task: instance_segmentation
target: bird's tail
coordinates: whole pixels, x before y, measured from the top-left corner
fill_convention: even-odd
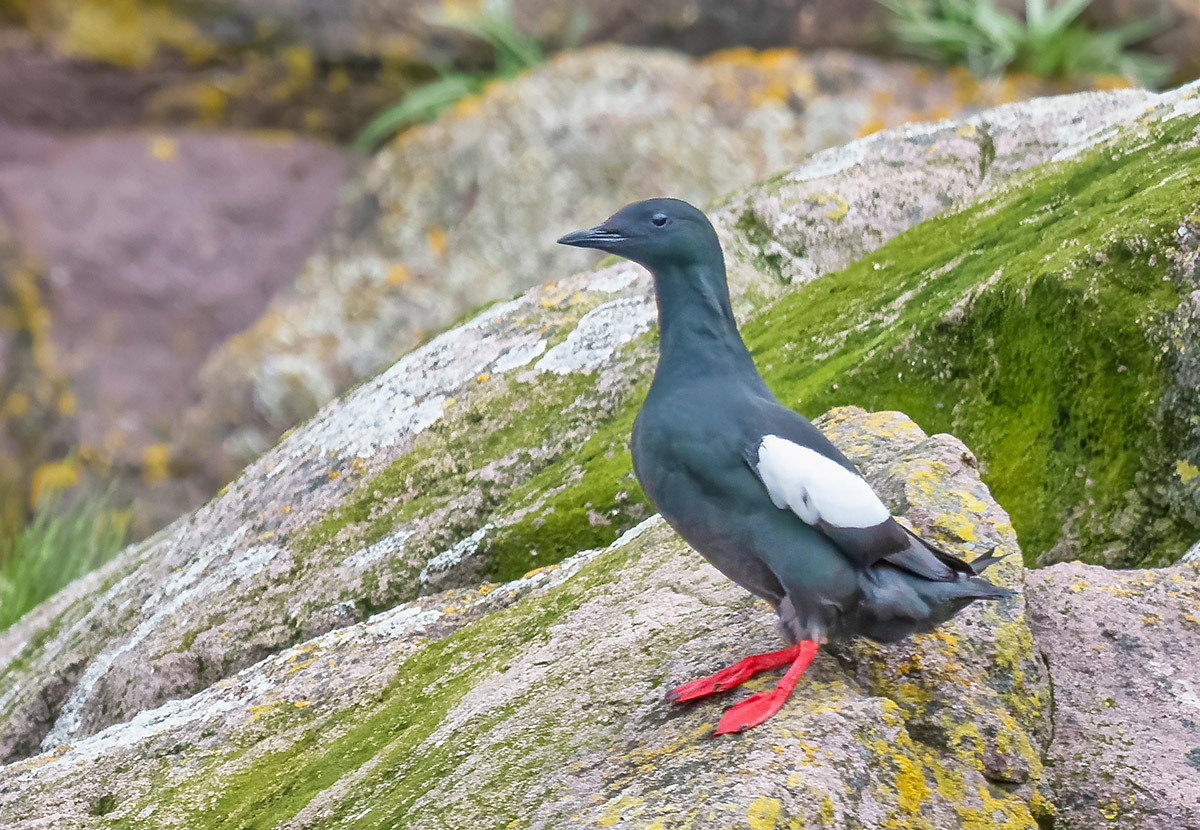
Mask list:
[[[968,564],[975,575],[979,575],[989,567],[1005,558],[1011,554],[994,555],[998,547],[994,546],[991,549],[972,560]]]
[[[954,581],[939,581],[911,580],[910,582],[922,599],[934,609],[934,618],[947,619],[975,600],[998,600],[1013,596],[1015,591],[995,584],[979,576],[984,570],[1002,559],[1005,555],[996,556],[993,549],[967,563],[971,573],[956,573]]]
[[[982,571],[1002,558],[994,555],[995,547],[970,562],[962,561],[911,533],[912,543],[905,551],[883,559],[890,567],[872,569],[867,599],[860,610],[860,616],[856,623],[858,633],[880,641],[892,641],[913,633],[928,631],[945,622],[974,601],[1000,600],[1015,595],[1012,590],[994,584],[979,576]]]

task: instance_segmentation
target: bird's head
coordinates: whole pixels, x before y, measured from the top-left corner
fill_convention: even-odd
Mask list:
[[[656,273],[668,267],[685,268],[710,263],[714,255],[718,264],[722,261],[719,243],[712,225],[701,211],[684,201],[666,198],[659,198],[634,203],[625,207],[596,227],[567,234],[557,241],[561,244],[584,248],[594,248],[618,255],[642,265]]]

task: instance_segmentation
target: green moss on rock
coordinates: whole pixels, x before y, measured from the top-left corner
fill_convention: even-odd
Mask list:
[[[1044,557],[1082,556],[1127,565],[1174,560],[1194,537],[1195,529],[1159,492],[1173,484],[1176,454],[1199,450],[1183,429],[1170,429],[1160,414],[1162,397],[1176,382],[1164,364],[1161,328],[1187,287],[1172,268],[1178,226],[1200,201],[1200,151],[1192,144],[1198,119],[1180,118],[1153,129],[1154,135],[1128,150],[1097,149],[1076,160],[1046,166],[961,212],[922,223],[849,268],[801,287],[745,325],[742,332],[769,384],[781,400],[811,416],[844,403],[909,412],[925,429],[960,434],[984,462],[985,478],[1012,516],[1029,563]],[[543,509],[491,542],[494,578],[508,578],[589,545],[605,544],[623,529],[621,521],[597,528],[593,514],[616,507],[636,493],[627,448],[629,429],[644,393],[640,389],[579,455],[552,467],[525,487],[530,492],[553,492],[550,509]],[[737,226],[747,232],[766,233],[747,219]]]
[[[1071,555],[1089,554],[1127,565],[1176,559],[1196,530],[1170,513],[1154,490],[1170,485],[1175,455],[1190,438],[1164,432],[1159,415],[1161,397],[1174,381],[1163,367],[1160,327],[1180,301],[1181,286],[1172,280],[1171,258],[1181,220],[1200,202],[1200,147],[1195,146],[1196,117],[1160,124],[1134,146],[1102,147],[1076,160],[1042,167],[962,212],[935,218],[908,231],[849,268],[806,285],[743,329],[768,382],[781,399],[812,416],[843,403],[906,411],[927,430],[959,434],[985,464],[985,480],[1012,515],[1029,562],[1061,544]]]

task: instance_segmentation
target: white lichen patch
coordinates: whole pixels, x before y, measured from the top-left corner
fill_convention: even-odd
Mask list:
[[[263,570],[280,554],[284,553],[284,549],[276,545],[260,545],[251,547],[232,557],[230,563],[233,576],[238,579],[249,579]]]
[[[1054,162],[1069,160],[1088,150],[1112,140],[1140,116],[1151,113],[1154,121],[1165,121],[1174,117],[1174,113],[1163,114],[1157,110],[1171,105],[1185,88],[1161,95],[1138,91],[1125,91],[1123,105],[1108,113],[1104,120],[1080,118],[1073,122],[1065,122],[1056,127],[1053,136],[1063,148],[1053,155],[1050,160]],[[1031,102],[1025,106],[1045,107],[1064,99],[1054,98]],[[1092,93],[1093,99],[1099,101],[1101,95],[1113,95],[1118,93]],[[1068,96],[1072,99],[1080,96]]]
[[[655,514],[626,531],[611,544],[609,549],[617,549],[625,546],[654,528],[664,524],[664,520],[660,514]]]
[[[237,566],[229,563],[219,564],[219,560],[229,556],[245,531],[244,527],[213,545],[195,558],[190,566],[173,575],[165,584],[162,590],[152,595],[142,608],[142,618],[129,637],[100,653],[89,664],[64,705],[58,718],[42,742],[42,750],[50,750],[70,741],[82,726],[82,714],[98,684],[121,656],[131,651],[158,630],[164,621],[172,617],[183,607],[228,587],[237,575]],[[261,555],[255,555],[248,567],[252,569],[264,563]]]
[[[532,343],[515,346],[499,357],[491,367],[491,374],[500,374],[526,365],[544,353],[547,347],[547,342],[541,338]]]
[[[586,314],[565,341],[551,349],[534,367],[539,371],[548,371],[560,374],[591,371],[609,359],[616,350],[649,329],[656,314],[654,305],[648,297],[631,297],[614,300],[596,307]]]
[[[587,279],[587,290],[603,293],[619,293],[630,286],[641,277],[645,276],[646,272],[639,266],[627,261],[623,261],[617,264],[598,271]]]
[[[1200,113],[1200,81],[1196,81],[1188,85],[1173,91],[1165,96],[1168,100],[1175,99],[1170,113],[1165,116],[1164,120],[1169,120],[1180,117]]]
[[[362,549],[345,558],[342,562],[342,566],[361,570],[386,558],[394,556],[402,552],[406,541],[414,532],[410,530],[401,529],[381,540]]]
[[[443,573],[457,565],[466,557],[474,553],[478,548],[483,539],[493,526],[489,523],[480,528],[448,549],[438,554],[429,560],[419,576],[420,584],[426,584],[433,576]]]
[[[389,369],[342,400],[327,407],[306,427],[298,431],[285,444],[293,457],[303,456],[314,448],[321,452],[370,457],[380,448],[394,445],[404,437],[418,434],[441,418],[445,404],[456,389],[485,371],[494,360],[512,347],[528,344],[528,333],[524,331],[510,332],[504,324],[506,318],[528,303],[527,298],[499,304],[488,309],[466,324],[445,333],[400,360]]]

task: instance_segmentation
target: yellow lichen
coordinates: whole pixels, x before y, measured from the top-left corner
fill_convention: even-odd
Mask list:
[[[6,417],[20,417],[24,415],[29,411],[30,405],[29,397],[23,393],[19,392],[11,392],[5,399],[3,406],[3,412]]]
[[[395,288],[408,283],[410,279],[410,272],[408,267],[402,263],[394,263],[387,268],[385,275],[385,284],[389,287]]]
[[[942,531],[952,538],[964,542],[971,542],[977,540],[973,521],[965,514],[942,513],[933,523],[933,527]]]
[[[926,781],[919,766],[906,756],[898,753],[893,757],[899,769],[896,779],[898,802],[902,809],[911,814],[917,814],[923,801],[928,797],[929,791]]]
[[[69,390],[63,390],[59,395],[56,406],[59,415],[63,417],[69,417],[75,413],[76,409],[76,399],[73,393]]]
[[[821,820],[823,825],[827,827],[833,827],[836,819],[834,805],[830,797],[826,795],[822,801],[820,809]]]
[[[79,0],[66,14],[65,25],[57,43],[58,50],[64,55],[84,57],[124,66],[143,68],[149,65],[163,48],[169,48],[194,61],[205,60],[215,52],[215,44],[203,36],[191,21],[175,15],[167,3],[150,0]]]
[[[162,135],[157,135],[149,138],[149,151],[151,156],[157,160],[162,161],[172,161],[176,159],[178,152],[178,146],[176,140],[168,136]]]
[[[32,504],[36,504],[41,495],[70,487],[78,482],[78,471],[75,464],[68,460],[55,462],[50,462],[40,465],[36,468],[32,477],[30,497]]]
[[[747,813],[747,821],[751,830],[774,830],[778,821],[781,805],[777,799],[760,796],[750,804]]]
[[[142,453],[141,474],[143,481],[148,484],[160,482],[168,478],[170,474],[170,445],[162,443],[147,445]]]
[[[435,226],[430,228],[426,232],[426,238],[428,246],[435,256],[441,257],[445,253],[446,247],[446,234],[444,229]]]
[[[957,807],[961,830],[1036,830],[1037,824],[1025,803],[1011,799],[994,797],[985,786],[981,785],[976,788],[976,794],[981,804],[980,808]]]
[[[847,213],[849,209],[849,204],[844,198],[836,194],[819,194],[813,197],[819,206],[832,203],[836,206],[825,213],[826,217],[833,220],[838,220],[844,217]]]

